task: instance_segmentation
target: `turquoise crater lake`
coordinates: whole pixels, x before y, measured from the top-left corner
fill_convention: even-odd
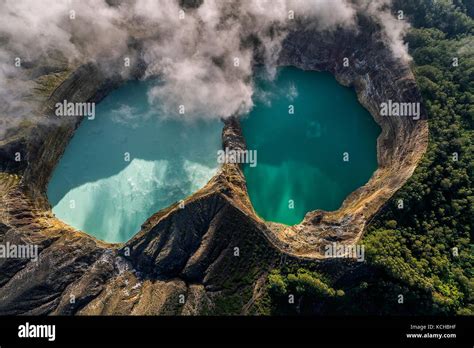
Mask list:
[[[107,242],[125,242],[140,230],[141,224],[154,213],[188,196],[205,185],[218,169],[216,155],[221,146],[221,135],[223,124],[220,120],[188,120],[192,117],[165,117],[148,103],[147,92],[154,82],[132,81],[111,93],[96,106],[96,117],[92,120],[84,119],[65,151],[54,172],[48,187],[47,195],[55,215],[72,226]]]
[[[339,84],[331,74],[311,71],[305,71],[291,67],[279,69],[277,77],[274,81],[258,79],[254,108],[241,122],[248,149],[257,151],[257,166],[243,165],[250,199],[257,214],[265,220],[293,225],[301,222],[307,212],[318,209],[329,211],[337,210],[350,193],[367,183],[377,167],[377,155],[376,142],[381,130],[367,110],[358,101],[355,91]]]

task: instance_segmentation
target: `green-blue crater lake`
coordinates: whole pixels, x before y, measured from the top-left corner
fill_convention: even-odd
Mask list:
[[[244,171],[249,195],[256,213],[265,220],[283,223],[291,225],[301,222],[307,212],[318,209],[330,211],[337,210],[350,193],[367,183],[377,167],[377,155],[376,142],[381,130],[370,114],[358,101],[354,90],[340,85],[331,74],[311,71],[305,71],[291,67],[279,69],[277,77],[273,82],[258,78],[254,109],[241,122],[248,149],[257,151],[257,166],[244,165]]]
[[[133,81],[114,91],[96,106],[96,117],[92,120],[84,119],[65,151],[54,172],[49,185],[47,194],[56,216],[72,226],[107,242],[124,242],[138,232],[142,223],[154,213],[186,197],[204,186],[218,169],[216,154],[221,147],[222,122],[218,120],[207,121],[163,116],[148,102],[147,93],[154,83]]]

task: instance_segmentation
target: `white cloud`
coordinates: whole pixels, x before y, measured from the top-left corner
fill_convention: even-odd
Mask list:
[[[353,2],[348,0],[251,0],[237,1],[206,0],[196,9],[186,9],[184,19],[179,19],[180,9],[178,0],[160,0],[114,1],[115,5],[111,6],[104,0],[3,0],[0,4],[0,82],[7,87],[0,90],[1,114],[8,115],[17,101],[30,92],[28,84],[17,82],[22,80],[22,69],[12,67],[16,56],[33,63],[60,58],[70,62],[81,62],[96,61],[104,70],[120,73],[124,71],[122,57],[135,57],[136,52],[129,45],[132,38],[141,43],[141,53],[146,65],[146,77],[160,77],[162,83],[149,92],[149,100],[171,115],[177,113],[178,105],[184,105],[188,117],[224,117],[248,111],[252,106],[253,87],[252,82],[255,48],[257,42],[269,76],[274,75],[277,60],[284,40],[290,27],[296,22],[306,21],[305,24],[321,30],[330,30],[341,26],[354,27],[356,11],[361,8],[368,9],[380,22],[395,54],[401,57],[406,57],[401,38],[406,28],[405,24],[397,22],[386,8],[387,0]],[[289,11],[294,11],[296,21],[288,21]],[[70,18],[71,10],[75,11],[75,19]]]

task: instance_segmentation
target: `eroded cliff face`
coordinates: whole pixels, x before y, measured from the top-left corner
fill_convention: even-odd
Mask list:
[[[417,121],[404,117],[379,117],[379,104],[386,101],[419,102],[420,97],[408,65],[392,58],[376,29],[370,27],[357,33],[340,30],[330,35],[309,31],[292,33],[285,42],[280,65],[291,65],[308,70],[331,71],[340,83],[355,88],[361,102],[371,113],[383,130],[378,142],[378,169],[368,183],[347,197],[340,209],[334,212],[310,211],[302,223],[292,227],[263,221],[255,214],[247,194],[244,175],[237,164],[225,164],[203,189],[186,199],[183,205],[174,205],[151,216],[131,240],[123,244],[104,243],[63,223],[53,216],[45,194],[48,180],[80,121],[76,119],[47,117],[52,121],[31,125],[0,142],[1,173],[0,178],[0,244],[38,244],[39,257],[36,262],[25,259],[0,259],[0,314],[224,314],[251,313],[253,303],[260,293],[268,270],[281,260],[282,255],[323,263],[334,263],[340,260],[323,260],[322,247],[334,241],[351,245],[359,240],[366,224],[387,200],[411,175],[427,146],[428,128],[425,114]],[[42,112],[50,116],[53,104],[64,99],[75,102],[98,101],[122,82],[119,76],[104,76],[96,66],[89,64],[55,78],[54,86],[45,95]],[[237,118],[226,119],[222,137],[224,148],[245,149],[245,144]],[[18,151],[25,160],[19,164],[12,159]],[[349,58],[349,67],[344,67],[342,63],[345,57]]]

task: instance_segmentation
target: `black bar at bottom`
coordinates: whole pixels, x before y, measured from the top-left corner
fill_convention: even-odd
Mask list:
[[[95,345],[130,345],[135,348],[153,341],[157,346],[182,345],[217,345],[222,346],[234,344],[243,345],[251,344],[264,345],[286,345],[290,347],[301,345],[309,345],[315,347],[322,344],[329,345],[425,346],[440,346],[453,347],[460,346],[473,347],[474,330],[473,317],[114,317],[110,316],[96,317],[54,317],[0,316],[0,348],[29,345],[42,347],[64,345],[90,346]],[[39,328],[33,325],[55,325],[54,341],[49,337],[18,337],[21,329],[35,335],[44,332],[43,336],[47,336],[45,327]]]

